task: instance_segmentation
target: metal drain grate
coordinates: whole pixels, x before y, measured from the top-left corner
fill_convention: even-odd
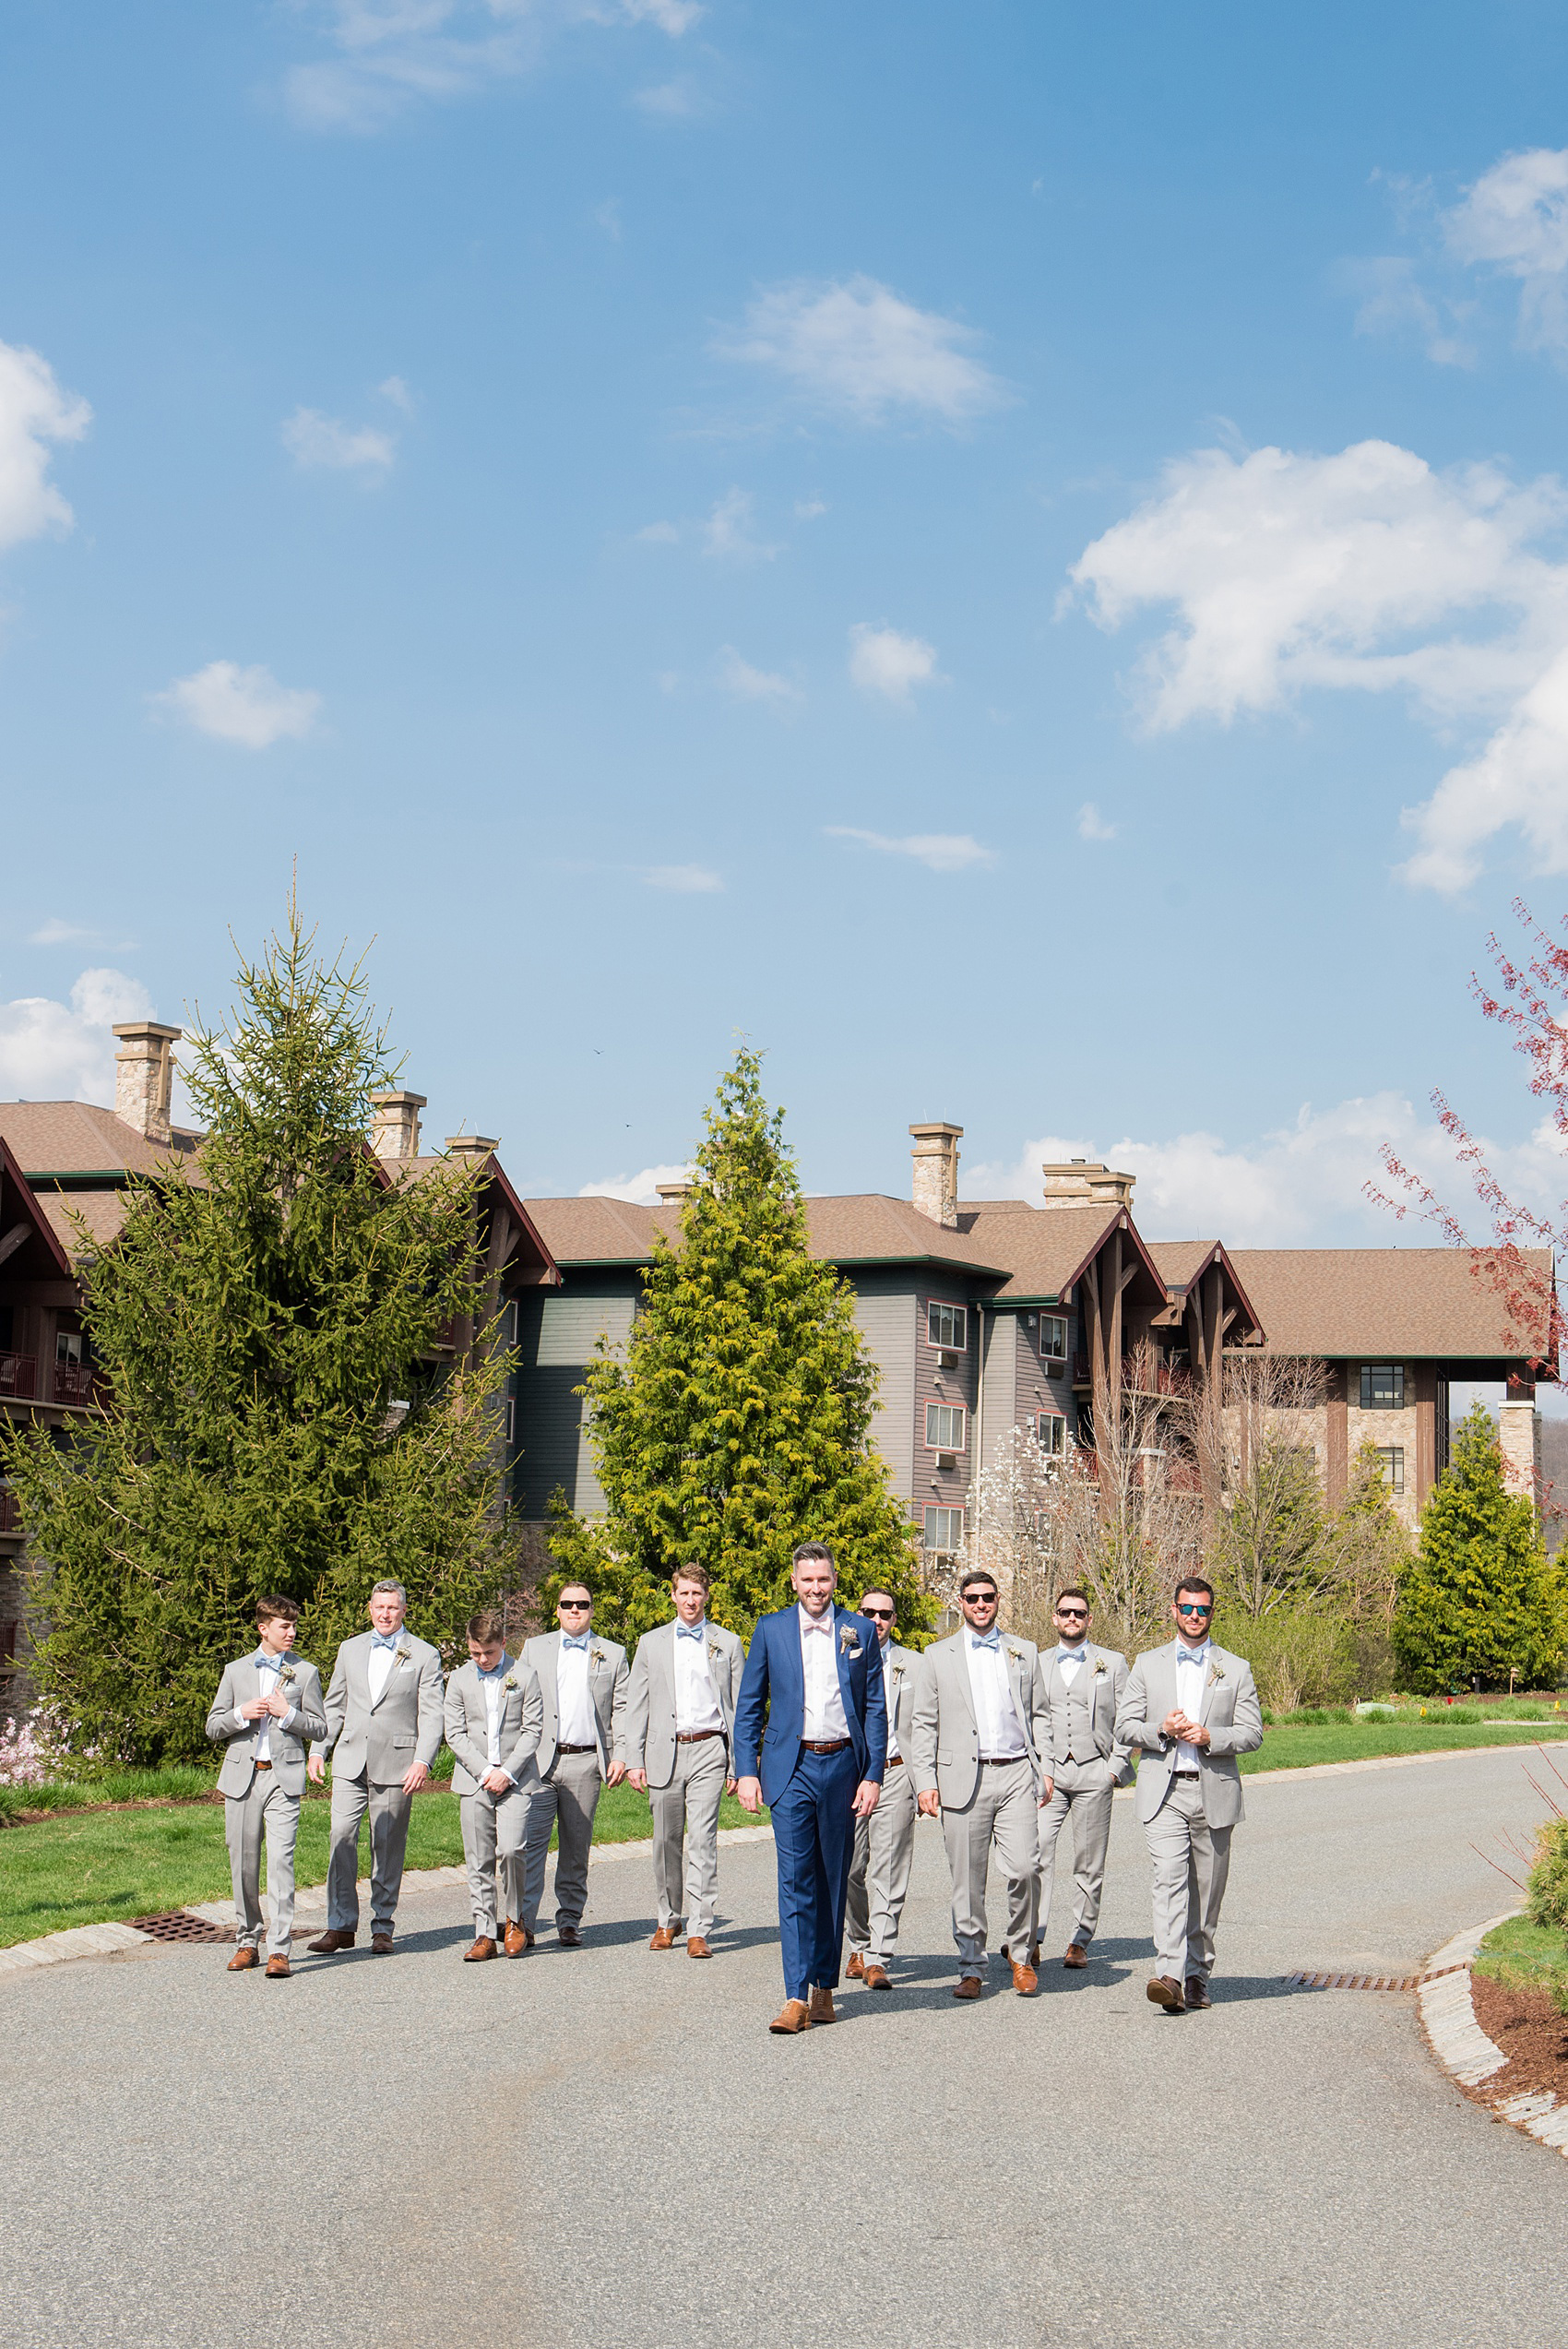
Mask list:
[[[1409,1991],[1445,1975],[1467,1971],[1467,1965],[1462,1962],[1428,1973],[1394,1975],[1293,1972],[1283,1978],[1289,1985],[1303,1989],[1341,1989],[1384,1991]]]
[[[134,1928],[158,1942],[177,1943],[222,1943],[235,1939],[234,1928],[220,1926],[187,1909],[128,1920]]]

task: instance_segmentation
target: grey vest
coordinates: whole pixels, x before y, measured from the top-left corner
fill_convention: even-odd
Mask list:
[[[1055,1762],[1090,1763],[1100,1757],[1093,1734],[1090,1701],[1093,1681],[1091,1665],[1087,1660],[1069,1687],[1063,1679],[1053,1658],[1048,1675],[1048,1692],[1051,1735],[1051,1759]]]

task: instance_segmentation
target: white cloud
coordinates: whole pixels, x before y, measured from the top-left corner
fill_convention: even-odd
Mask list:
[[[795,501],[793,510],[796,519],[807,520],[818,518],[829,510],[827,503],[818,495]]]
[[[899,703],[907,703],[915,686],[939,680],[936,670],[937,650],[929,642],[887,627],[858,623],[850,628],[849,675],[859,688]]]
[[[1364,1195],[1367,1182],[1387,1187],[1378,1154],[1385,1142],[1462,1204],[1469,1191],[1452,1143],[1432,1117],[1419,1114],[1407,1097],[1389,1091],[1343,1102],[1324,1113],[1303,1106],[1294,1124],[1237,1147],[1202,1129],[1158,1141],[1124,1137],[1104,1149],[1083,1139],[1049,1136],[1028,1142],[1013,1163],[975,1165],[963,1186],[968,1198],[1016,1196],[1037,1204],[1042,1193],[1041,1163],[1083,1156],[1135,1174],[1134,1219],[1146,1238],[1220,1238],[1233,1246],[1346,1244],[1436,1246],[1436,1237],[1408,1217],[1400,1222]],[[1562,1189],[1564,1163],[1550,1121],[1544,1121],[1527,1139],[1515,1146],[1483,1143],[1488,1162],[1515,1195],[1554,1206]]]
[[[699,0],[621,0],[618,15],[631,22],[649,22],[672,38],[679,38],[694,27],[706,12]],[[592,11],[597,21],[612,21],[614,11]]]
[[[647,87],[636,92],[632,102],[642,112],[657,119],[680,121],[691,119],[702,110],[702,101],[694,84],[684,77]]]
[[[646,1168],[636,1173],[582,1186],[577,1196],[587,1198],[604,1197],[649,1207],[660,1206],[658,1190],[659,1184],[688,1183],[693,1177],[693,1169],[687,1164],[661,1164]]]
[[[1077,835],[1086,841],[1107,842],[1116,838],[1118,827],[1113,823],[1108,822],[1100,816],[1096,802],[1085,801],[1079,810],[1076,824]]]
[[[851,840],[882,853],[909,857],[940,873],[953,873],[995,864],[995,853],[968,835],[914,835],[892,838],[862,828],[835,826],[825,828],[827,837]]]
[[[794,282],[764,291],[751,303],[742,328],[720,337],[713,347],[720,357],[777,370],[815,404],[862,423],[879,424],[899,411],[957,425],[1009,401],[1012,393],[969,353],[982,338],[956,321],[916,307],[871,277],[860,275],[837,283]]]
[[[317,692],[281,686],[264,665],[241,668],[232,661],[218,660],[149,698],[154,706],[167,710],[208,735],[252,749],[261,749],[284,737],[303,737],[311,731],[322,699]]]
[[[665,519],[645,526],[634,534],[637,543],[654,544],[677,543],[681,533],[676,526]]]
[[[0,1097],[31,1100],[71,1099],[108,1103],[113,1102],[115,1042],[111,1031],[113,1023],[151,1014],[152,1001],[139,983],[118,970],[101,968],[84,971],[72,987],[68,1004],[45,997],[24,997],[0,1004]]]
[[[744,561],[772,560],[779,550],[756,539],[752,532],[754,502],[751,494],[732,486],[715,505],[704,526],[704,553],[713,558]]]
[[[414,402],[406,382],[399,376],[395,375],[387,377],[377,387],[378,394],[398,409],[405,416],[411,417],[414,412]]]
[[[1463,201],[1444,215],[1443,225],[1450,249],[1463,262],[1489,264],[1520,281],[1520,336],[1525,347],[1568,351],[1568,151],[1538,149],[1506,156],[1467,190]]]
[[[709,868],[694,864],[676,865],[659,865],[647,868],[644,875],[645,885],[665,891],[683,894],[702,894],[721,892],[725,887],[721,876]]]
[[[89,928],[72,924],[57,917],[50,917],[36,930],[29,934],[28,943],[35,946],[53,947],[72,944],[101,944],[99,935]]]
[[[350,427],[339,420],[302,406],[281,426],[282,442],[301,469],[324,468],[356,471],[374,476],[384,476],[396,462],[397,435],[371,426]]]
[[[720,682],[724,688],[737,698],[773,704],[798,699],[802,697],[799,686],[783,674],[762,670],[746,662],[732,646],[724,646],[719,656]]]
[[[1438,364],[1467,366],[1476,363],[1475,348],[1452,329],[1470,306],[1439,300],[1420,286],[1413,261],[1407,256],[1387,256],[1343,261],[1334,273],[1338,288],[1359,302],[1353,327],[1358,334],[1373,336],[1412,333],[1422,342],[1427,356]]]
[[[49,364],[33,350],[0,342],[0,548],[18,543],[52,529],[69,530],[74,519],[68,503],[48,476],[52,444],[79,441],[87,432],[93,412],[86,400],[62,390]]]

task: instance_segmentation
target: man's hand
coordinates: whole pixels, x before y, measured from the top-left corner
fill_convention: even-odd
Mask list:
[[[325,1783],[326,1771],[325,1759],[313,1754],[306,1760],[307,1776],[311,1782],[318,1785]]]
[[[1161,1735],[1170,1739],[1182,1738],[1186,1716],[1179,1707],[1166,1716],[1160,1726]]]
[[[1039,1807],[1046,1807],[1053,1798],[1054,1787],[1053,1780],[1048,1776],[1043,1782],[1043,1789],[1039,1797]]]
[[[1207,1728],[1194,1721],[1179,1709],[1168,1717],[1164,1728],[1165,1734],[1201,1749],[1208,1747],[1210,1741],[1210,1734]]]
[[[742,1806],[749,1813],[755,1814],[762,1808],[762,1794],[759,1778],[755,1776],[743,1776],[735,1781],[735,1794]]]
[[[274,1717],[279,1719],[286,1718],[291,1708],[289,1702],[282,1695],[280,1689],[276,1687],[265,1702],[265,1710]]]
[[[646,1795],[647,1788],[647,1778],[646,1770],[633,1768],[626,1771],[627,1782],[637,1791]]]
[[[921,1815],[932,1818],[938,1818],[941,1806],[939,1792],[934,1788],[921,1793],[918,1797],[918,1810]]]
[[[500,1797],[511,1789],[513,1782],[505,1771],[496,1766],[486,1771],[481,1781],[481,1788]]]
[[[877,1806],[882,1790],[880,1783],[865,1780],[858,1785],[852,1805],[853,1815],[858,1818],[867,1820]]]
[[[421,1790],[431,1783],[431,1773],[427,1766],[422,1762],[416,1761],[406,1773],[402,1785],[403,1792],[410,1795]]]
[[[622,1761],[617,1760],[612,1762],[606,1776],[606,1783],[612,1788],[627,1777],[626,1765]]]
[[[242,1717],[253,1723],[258,1720],[271,1709],[270,1700],[259,1697],[247,1701],[238,1709]]]
[[[733,1795],[735,1792],[737,1782],[733,1776],[728,1776],[724,1783],[724,1791],[727,1795]]]

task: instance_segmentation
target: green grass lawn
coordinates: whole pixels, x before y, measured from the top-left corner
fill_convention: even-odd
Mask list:
[[[1517,1989],[1544,1990],[1556,1994],[1561,2001],[1568,1997],[1568,1944],[1561,1931],[1533,1924],[1523,1915],[1507,1919],[1486,1938],[1473,1969]]]
[[[1405,1717],[1390,1721],[1349,1721],[1303,1724],[1287,1721],[1265,1728],[1262,1747],[1240,1760],[1243,1773],[1398,1755],[1500,1746],[1528,1751],[1533,1740],[1552,1741],[1568,1738],[1568,1716],[1530,1727],[1479,1720],[1461,1723],[1435,1715],[1427,1721]]]

